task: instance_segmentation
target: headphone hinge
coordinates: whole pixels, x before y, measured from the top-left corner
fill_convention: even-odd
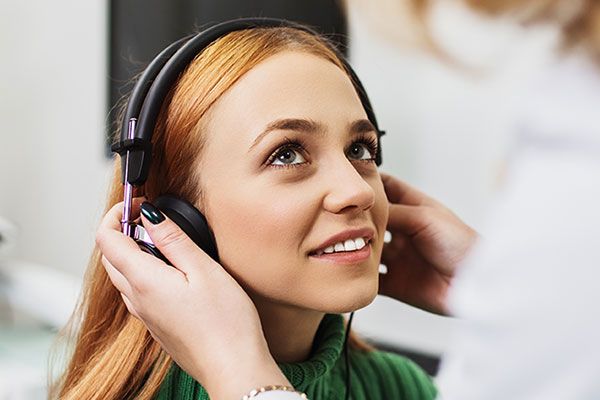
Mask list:
[[[146,140],[139,138],[134,138],[132,139],[125,139],[113,144],[111,147],[111,151],[117,153],[122,156],[126,155],[127,151],[138,151],[151,152],[152,144]]]

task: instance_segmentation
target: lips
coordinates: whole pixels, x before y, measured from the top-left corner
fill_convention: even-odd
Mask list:
[[[312,256],[320,256],[324,254],[328,254],[342,252],[361,251],[361,248],[368,247],[374,235],[374,230],[371,228],[361,228],[357,229],[352,229],[341,232],[332,236],[321,244],[315,249],[308,254]]]

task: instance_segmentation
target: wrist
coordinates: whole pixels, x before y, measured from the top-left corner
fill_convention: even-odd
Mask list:
[[[263,354],[259,353],[253,356],[249,355],[247,351],[243,353],[237,353],[239,357],[231,359],[227,362],[211,371],[205,382],[201,382],[207,391],[211,399],[219,400],[240,399],[253,389],[269,385],[291,386],[291,384],[279,368],[270,353]]]
[[[262,387],[254,389],[242,397],[242,400],[265,400],[309,400],[306,394],[296,390],[289,386],[280,386],[270,385],[268,386]]]

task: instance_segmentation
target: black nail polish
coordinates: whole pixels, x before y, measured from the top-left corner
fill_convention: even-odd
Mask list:
[[[140,209],[145,218],[149,220],[152,224],[156,225],[165,220],[164,214],[157,208],[149,202],[145,202],[141,204]]]

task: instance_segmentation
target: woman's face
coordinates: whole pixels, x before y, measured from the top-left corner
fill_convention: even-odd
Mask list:
[[[198,165],[203,193],[203,210],[215,235],[222,264],[252,296],[259,296],[269,302],[324,312],[346,312],[368,305],[377,294],[379,265],[388,213],[387,199],[374,160],[377,136],[347,75],[330,61],[307,53],[289,51],[272,56],[249,71],[218,100],[209,111],[203,131],[206,136],[206,145]]]

